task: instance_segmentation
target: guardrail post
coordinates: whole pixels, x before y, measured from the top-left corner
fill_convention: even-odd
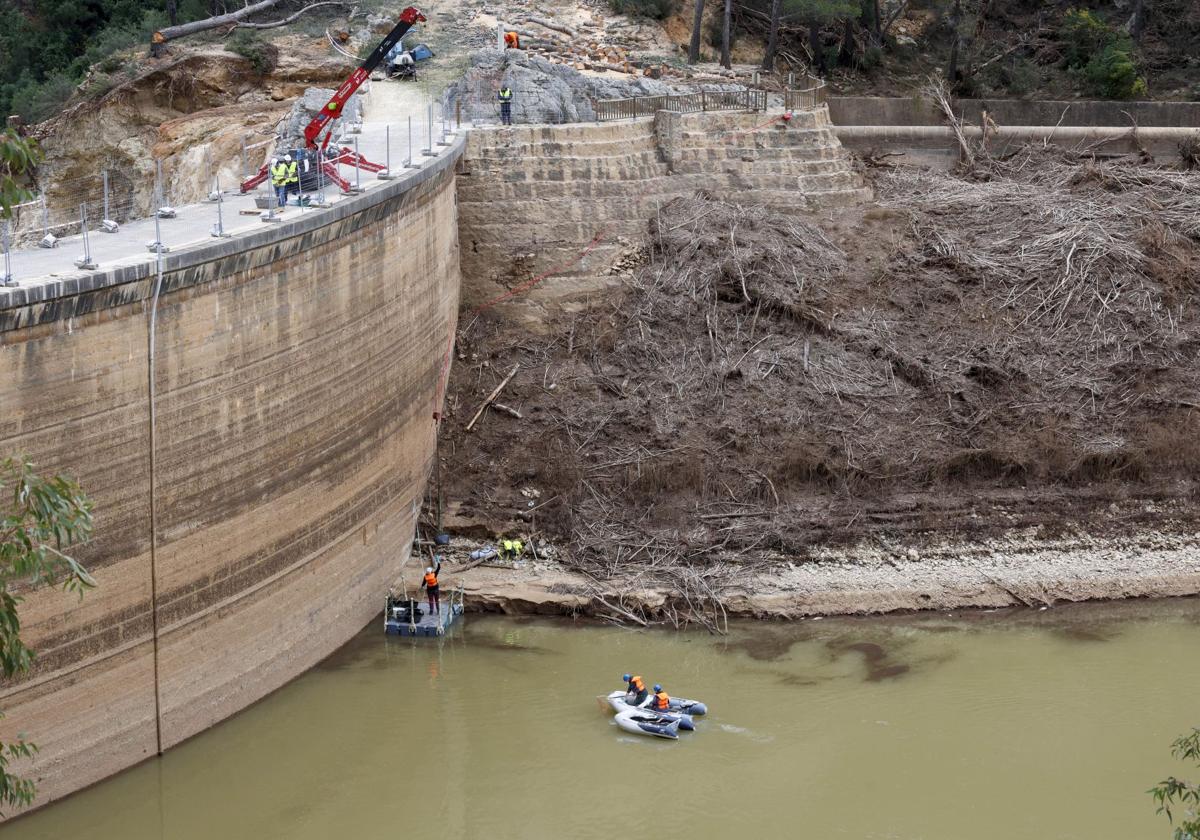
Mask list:
[[[413,138],[412,117],[410,114],[407,119],[408,148],[408,152],[405,164],[405,168],[415,168],[416,166],[413,161]]]
[[[0,279],[0,285],[7,287],[14,287],[19,285],[13,278],[11,268],[10,225],[9,220],[4,220],[0,234],[2,239],[4,263],[4,270],[3,275]]]
[[[701,93],[701,111],[707,111],[706,90],[702,88]]]
[[[427,148],[423,149],[424,154],[431,156],[434,154],[433,149],[434,145],[433,138],[433,105],[431,100],[428,104],[427,116],[428,142]]]
[[[43,232],[43,236],[39,243],[39,247],[46,248],[54,248],[57,243],[57,238],[50,235],[48,221],[48,207],[46,203],[44,193],[41,193],[40,200]]]
[[[391,173],[390,152],[390,123],[385,126],[385,169],[376,176],[381,180],[392,180],[395,176]]]
[[[248,166],[247,143],[247,135],[244,134],[242,139],[241,146],[242,183],[249,179]]]
[[[361,192],[361,173],[359,147],[359,139],[357,135],[354,138],[354,150],[355,158],[354,162],[355,170],[355,179],[354,192]]]
[[[90,252],[90,241],[87,228],[87,222],[86,203],[80,204],[80,216],[82,243],[84,248],[84,254],[74,262],[79,269],[94,270],[98,267],[92,259]]]
[[[317,161],[317,185],[316,206],[323,207],[327,206],[326,198],[324,192],[324,171],[325,159],[323,151],[318,149],[316,153]]]
[[[226,238],[231,235],[225,232],[223,225],[223,195],[220,188],[219,180],[215,176],[213,180],[214,192],[216,196],[217,214],[217,223],[214,225],[211,236],[218,238]]]

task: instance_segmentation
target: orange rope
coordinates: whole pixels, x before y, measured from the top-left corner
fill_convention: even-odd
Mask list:
[[[478,306],[467,314],[468,324],[478,315],[497,304],[530,290],[549,277],[562,273],[568,268],[580,262],[604,240],[607,232],[607,227],[599,231],[585,248],[569,261],[554,267],[535,277]],[[433,407],[433,418],[436,424],[441,421],[441,413],[439,409],[445,394],[451,357],[457,332],[457,327],[450,332],[448,343],[442,364],[438,387],[435,393]]]

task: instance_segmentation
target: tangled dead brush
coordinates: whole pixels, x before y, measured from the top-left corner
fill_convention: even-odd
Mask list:
[[[1146,489],[1159,496],[1192,498],[1200,468],[1200,175],[1081,158],[1059,150],[1032,148],[1002,161],[978,160],[969,176],[896,169],[876,178],[881,205],[814,220],[699,196],[666,204],[650,223],[646,259],[617,293],[579,314],[564,315],[549,339],[518,341],[499,322],[471,336],[469,349],[500,371],[523,366],[511,385],[527,419],[454,439],[460,494],[482,515],[501,517],[524,501],[472,477],[481,463],[524,476],[544,494],[533,524],[569,546],[569,563],[598,580],[624,579],[677,593],[654,618],[718,626],[720,595],[738,569],[798,556],[811,543],[886,533],[890,528],[983,528],[990,499],[1029,498],[1040,522],[1052,505],[1077,516],[1079,499]],[[475,403],[493,386],[475,372],[454,370]]]
[[[913,238],[926,259],[953,264],[967,277],[984,286],[999,309],[1023,309],[1025,317],[1052,329],[1082,322],[1102,330],[1132,318],[1148,326],[1169,318],[1170,297],[1159,284],[1165,280],[1179,291],[1194,291],[1197,281],[1196,245],[1200,237],[1200,176],[1076,157],[1059,150],[1027,147],[1018,154],[1000,161],[977,161],[970,177],[958,177],[912,169],[891,171],[880,178],[881,196],[890,206],[911,212]],[[981,166],[988,179],[980,180]]]

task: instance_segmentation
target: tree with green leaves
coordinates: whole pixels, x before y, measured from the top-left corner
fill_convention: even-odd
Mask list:
[[[35,141],[21,137],[11,128],[0,133],[0,219],[11,219],[13,205],[32,199],[32,192],[26,188],[22,177],[41,161],[41,151]]]
[[[19,588],[58,585],[80,596],[95,585],[85,568],[65,551],[71,546],[87,540],[92,532],[92,506],[77,483],[62,476],[42,477],[35,472],[32,464],[24,459],[8,459],[0,463],[0,672],[6,680],[29,670],[35,654],[22,640],[18,607],[22,600]],[[18,807],[28,805],[35,796],[35,782],[8,772],[12,761],[33,756],[37,749],[35,744],[18,735],[15,740],[0,744],[0,807]]]
[[[1158,806],[1157,813],[1164,814],[1174,826],[1173,840],[1200,840],[1200,785],[1178,779],[1172,775],[1149,790]],[[1172,745],[1172,754],[1176,759],[1200,763],[1200,728],[1194,728],[1190,734],[1179,738]],[[1182,818],[1175,825],[1175,818],[1177,814]]]

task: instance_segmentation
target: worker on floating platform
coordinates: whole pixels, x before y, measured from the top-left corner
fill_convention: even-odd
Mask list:
[[[507,31],[504,35],[505,49],[520,49],[520,43],[519,34],[515,31]]]
[[[669,710],[670,702],[669,695],[665,692],[660,684],[654,684],[654,690],[655,694],[654,697],[653,708],[658,711],[664,712]]]
[[[440,572],[440,556],[435,567],[427,567],[423,580],[420,586],[426,588],[428,601],[429,609],[432,614],[440,614],[440,605],[438,575]]]
[[[627,684],[626,693],[637,695],[631,700],[626,701],[633,705],[641,706],[648,697],[648,693],[643,678],[639,675],[632,676],[627,673],[623,675],[623,679]]]

